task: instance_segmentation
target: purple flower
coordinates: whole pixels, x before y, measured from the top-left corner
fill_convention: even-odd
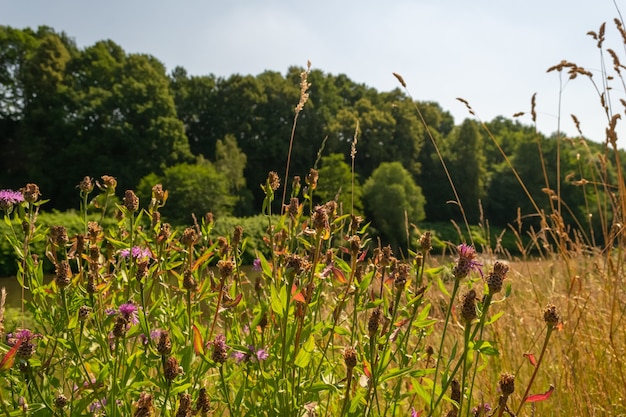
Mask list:
[[[270,356],[265,349],[256,350],[254,346],[248,344],[248,352],[234,351],[231,356],[236,360],[237,363],[246,362],[253,360],[260,362],[265,360]]]
[[[10,189],[0,190],[0,209],[7,210],[11,210],[14,204],[23,202],[24,198],[22,193],[18,191],[8,190]]]
[[[119,305],[118,310],[112,309],[111,308],[105,309],[105,313],[109,316],[119,314],[123,316],[129,324],[135,324],[139,323],[137,315],[138,307],[131,302]]]
[[[119,254],[124,258],[129,258],[132,254],[132,258],[137,259],[142,259],[151,258],[152,254],[149,248],[142,248],[138,246],[133,246],[132,249],[122,249]]]
[[[412,407],[411,410],[411,417],[418,417],[418,414],[414,407]]]
[[[460,279],[464,278],[473,270],[479,272],[483,276],[481,268],[479,268],[483,265],[475,260],[476,254],[475,248],[464,243],[457,247],[458,252],[459,256],[457,263],[453,270],[453,273],[456,279]]]
[[[485,416],[492,411],[492,407],[487,403],[474,407],[471,411],[472,415],[477,416]]]
[[[258,272],[262,270],[261,262],[260,258],[255,258],[257,259],[254,259],[252,268],[254,272],[255,271]]]

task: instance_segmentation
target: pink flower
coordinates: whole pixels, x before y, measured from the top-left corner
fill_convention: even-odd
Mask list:
[[[476,254],[474,247],[463,243],[457,247],[459,257],[456,265],[453,270],[453,273],[456,279],[462,279],[466,277],[472,270],[479,272],[483,276],[481,268],[479,268],[483,265],[475,260]]]
[[[10,189],[0,190],[0,209],[7,210],[11,210],[14,204],[23,202],[24,198],[22,193],[18,191],[8,190]]]
[[[128,258],[132,256],[132,258],[137,259],[144,259],[151,258],[152,254],[149,248],[142,248],[138,246],[134,246],[130,249],[122,249],[119,254],[124,258]]]

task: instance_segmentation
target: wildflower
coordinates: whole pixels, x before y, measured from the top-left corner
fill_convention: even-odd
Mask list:
[[[138,308],[133,302],[129,302],[119,306],[118,310],[110,309],[105,310],[105,312],[108,316],[119,314],[120,317],[124,319],[124,320],[128,326],[136,324],[139,322],[137,315]]]
[[[487,416],[492,411],[492,407],[488,403],[484,403],[472,408],[471,412],[472,416],[476,417]]]
[[[318,233],[322,231],[328,230],[330,229],[329,222],[328,214],[326,208],[323,206],[317,206],[312,216],[312,223],[313,227]]]
[[[394,285],[398,290],[402,290],[406,284],[409,275],[410,265],[404,263],[396,264],[396,268],[394,272],[395,277],[394,278]]]
[[[432,235],[430,231],[426,231],[420,238],[419,243],[423,254],[428,253],[432,249],[432,245],[431,241],[432,239]]]
[[[163,184],[156,184],[156,185],[152,187],[152,206],[161,205],[165,202],[167,196],[167,192],[163,190],[162,185]]]
[[[233,234],[232,241],[232,246],[236,246],[241,242],[243,234],[243,227],[239,225],[235,227]]]
[[[475,249],[471,246],[467,245],[463,243],[457,247],[459,255],[459,258],[456,265],[453,270],[454,277],[458,280],[465,278],[471,270],[478,271],[482,275],[481,264],[475,260],[476,254]]]
[[[501,291],[504,279],[506,275],[509,270],[508,266],[500,262],[495,262],[493,267],[493,271],[487,276],[486,280],[489,290],[489,294],[495,294]]]
[[[41,195],[39,188],[36,184],[30,183],[20,190],[22,192],[24,200],[29,203],[35,203]]]
[[[299,199],[296,197],[292,197],[288,206],[287,207],[287,211],[291,218],[296,218],[298,215],[300,211]]]
[[[126,190],[125,195],[123,199],[124,206],[128,211],[133,212],[137,211],[139,207],[139,199],[136,195],[132,190]]]
[[[7,189],[3,189],[5,190],[0,190],[0,209],[7,211],[10,211],[15,204],[20,203],[24,201],[24,197],[21,192]]]
[[[136,281],[140,282],[146,277],[147,277],[149,270],[149,263],[147,259],[143,259],[137,262]]]
[[[160,228],[159,233],[157,239],[158,242],[162,242],[168,240],[171,235],[171,225],[168,223],[163,223]]]
[[[363,219],[362,217],[352,214],[350,223],[349,228],[351,234],[355,234],[357,233],[361,223],[362,223]]]
[[[351,255],[356,257],[358,254],[361,248],[361,241],[359,236],[357,235],[353,235],[348,239],[348,243],[350,244],[350,251]]]
[[[101,178],[104,184],[100,187],[107,191],[107,193],[112,194],[115,190],[117,186],[117,181],[114,177],[107,175],[103,175]]]
[[[248,344],[248,352],[234,351],[231,356],[234,358],[238,364],[242,362],[248,362],[254,360],[257,362],[260,362],[265,360],[270,356],[265,349],[256,350],[254,346]]]
[[[255,258],[257,259],[254,259],[252,267],[253,271],[260,272],[262,269],[261,262],[260,258]]]
[[[19,358],[26,359],[30,358],[35,353],[36,347],[35,343],[33,343],[33,340],[42,336],[39,334],[35,334],[28,329],[20,329],[14,333],[10,333],[6,335],[6,341],[8,345],[12,347],[16,345],[17,343],[21,343],[19,349],[18,347],[17,355]]]
[[[311,190],[315,190],[317,186],[319,175],[318,171],[312,168],[311,168],[308,175],[306,176],[305,181],[308,186],[309,184],[309,186]]]
[[[102,232],[102,228],[97,222],[93,221],[89,221],[87,225],[88,235],[89,240],[93,243],[95,243],[98,239]]]
[[[126,248],[127,249],[121,249],[119,253],[121,257],[127,259],[131,257],[134,259],[142,259],[151,258],[152,254],[149,248],[142,248],[138,246],[134,246],[130,249]]]
[[[217,363],[222,364],[226,361],[228,357],[227,352],[227,347],[225,337],[224,335],[217,335],[213,342],[213,352],[212,357],[213,361]]]

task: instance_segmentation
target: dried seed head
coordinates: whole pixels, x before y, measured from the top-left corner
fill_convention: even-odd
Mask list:
[[[351,215],[351,219],[349,228],[350,234],[354,235],[358,232],[361,222],[362,224],[363,218],[355,215]]]
[[[503,395],[508,397],[510,395],[514,392],[515,386],[514,384],[515,376],[511,374],[507,373],[503,373],[501,376],[499,383],[499,388]]]
[[[123,203],[125,207],[128,211],[133,212],[137,211],[139,207],[139,199],[134,192],[135,191],[130,190],[126,190],[125,195],[123,199]]]
[[[357,354],[356,350],[352,347],[348,347],[343,351],[344,362],[348,371],[350,371],[356,366],[357,362]]]
[[[420,238],[419,242],[422,253],[423,254],[429,253],[432,248],[432,235],[430,231],[426,231]]]
[[[324,231],[325,230],[329,230],[330,227],[328,214],[324,206],[317,206],[312,216],[312,224],[314,229],[318,232]]]
[[[290,217],[295,218],[298,216],[299,212],[299,199],[296,197],[290,198],[290,202],[287,208],[287,211],[290,216]]]
[[[509,270],[508,266],[500,262],[495,262],[493,267],[493,271],[487,276],[486,281],[489,290],[489,294],[495,294],[501,291],[504,278],[505,280],[506,275]]]
[[[350,244],[350,251],[351,255],[356,257],[357,256],[361,249],[361,241],[359,236],[357,235],[353,235],[348,239],[348,243]]]
[[[149,270],[149,260],[147,259],[141,259],[137,261],[137,266],[136,279],[138,282],[142,282],[144,278],[146,278],[148,274]]]
[[[80,182],[78,187],[81,192],[87,194],[92,192],[94,187],[93,182],[91,177],[87,176],[85,176],[81,182]]]
[[[159,340],[157,346],[157,352],[162,356],[167,356],[171,353],[172,349],[172,343],[168,332],[166,331],[161,331],[159,334]]]
[[[164,376],[167,381],[173,381],[180,373],[179,362],[175,357],[171,356],[167,358],[164,364]]]
[[[68,403],[68,399],[67,398],[64,394],[61,393],[57,395],[54,401],[55,408],[62,409],[66,407]]]
[[[197,235],[196,230],[192,227],[187,227],[184,231],[182,236],[180,240],[183,245],[189,247],[193,246],[195,243],[197,239]]]
[[[91,307],[84,305],[82,305],[79,309],[78,318],[80,322],[85,322],[89,317],[91,315],[92,309]]]
[[[177,411],[174,417],[189,417],[192,415],[192,411],[191,404],[192,404],[191,395],[186,393],[179,393],[179,406]]]
[[[470,289],[469,291],[462,296],[462,301],[461,316],[465,323],[469,323],[477,317],[476,308],[476,292],[474,289]]]
[[[39,188],[36,184],[30,183],[20,190],[23,195],[25,201],[29,203],[35,203],[41,195]]]
[[[161,220],[161,213],[158,211],[154,211],[151,215],[151,224],[153,228],[156,227]]]
[[[57,286],[61,289],[65,288],[70,284],[72,272],[68,261],[64,260],[56,265],[56,269],[55,282]]]
[[[557,326],[560,321],[560,316],[557,310],[555,305],[551,304],[548,304],[544,310],[544,320],[549,327],[552,327]]]
[[[259,327],[260,327],[262,331],[267,327],[268,323],[267,314],[263,314],[259,322]]]
[[[315,190],[317,186],[319,175],[318,171],[315,169],[311,168],[308,175],[306,176],[305,180],[307,184],[310,188],[311,190]]]
[[[221,278],[228,278],[232,273],[234,269],[234,263],[230,260],[220,260],[217,264],[218,269],[220,273]]]
[[[171,235],[171,225],[168,223],[163,223],[161,225],[157,239],[160,243],[169,239]]]
[[[103,188],[109,193],[113,193],[115,190],[117,186],[117,181],[114,177],[107,175],[103,175],[101,178],[103,182]]]
[[[268,174],[267,182],[272,190],[275,191],[280,187],[280,178],[276,172],[272,171],[271,170]]]
[[[102,232],[102,228],[98,223],[94,221],[90,221],[87,226],[88,234],[88,238],[93,244],[97,241],[100,236]]]
[[[119,315],[117,318],[114,326],[112,332],[115,338],[123,338],[126,334],[127,327],[129,323],[128,319],[123,316],[124,315]]]
[[[405,263],[400,263],[396,265],[394,273],[395,274],[394,281],[394,285],[398,290],[402,290],[405,286],[409,276],[410,269],[410,265]]]
[[[309,270],[311,266],[310,262],[304,258],[296,254],[289,254],[286,260],[286,265],[287,269],[292,269],[295,274],[298,275]]]
[[[371,315],[368,321],[368,331],[370,338],[374,337],[375,336],[381,321],[381,312],[380,307],[377,307],[377,308],[373,310]]]
[[[233,234],[232,240],[231,242],[233,246],[238,246],[240,242],[241,244],[243,233],[243,227],[239,225],[235,227]]]
[[[136,404],[137,409],[135,412],[134,417],[149,417],[154,414],[153,397],[152,395],[144,392],[142,392]]]
[[[49,238],[53,245],[59,247],[66,245],[70,241],[65,227],[63,226],[51,226],[49,233]]]
[[[155,205],[157,204],[161,205],[164,203],[165,197],[165,192],[162,187],[162,184],[156,184],[156,185],[152,187],[152,198],[155,203]]]
[[[198,290],[198,284],[193,275],[191,271],[192,270],[187,270],[184,272],[183,287],[183,288],[191,292],[194,292]]]
[[[209,397],[205,388],[201,388],[199,391],[196,406],[196,412],[204,413],[208,413],[210,410],[210,402]]]

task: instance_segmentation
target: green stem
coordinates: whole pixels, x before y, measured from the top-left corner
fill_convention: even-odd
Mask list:
[[[468,372],[467,363],[467,357],[469,349],[470,335],[471,327],[471,323],[467,323],[464,333],[464,346],[463,353],[461,358],[461,362],[463,365],[462,369],[461,388],[461,396],[458,409],[457,415],[460,416],[462,415],[464,395],[466,386],[467,370]],[[469,404],[471,401],[471,396],[468,400],[468,410],[469,408]]]
[[[238,415],[234,413],[232,407],[228,393],[223,372],[223,365],[220,365],[219,369],[222,388],[223,390],[224,400],[226,401],[229,411],[230,416],[234,416]]]
[[[438,351],[433,383],[433,390],[430,407],[429,417],[433,415],[435,407],[437,406],[443,396],[445,392],[445,388],[443,388],[439,397],[434,403],[433,401],[436,395],[437,381],[438,375],[438,371],[442,358],[442,353],[445,337],[451,314],[452,309],[456,295],[459,289],[460,284],[460,280],[456,279],[455,278],[454,285],[445,319],[444,326],[442,333],[440,337],[440,343]],[[449,382],[452,378],[452,375],[448,378]]]

